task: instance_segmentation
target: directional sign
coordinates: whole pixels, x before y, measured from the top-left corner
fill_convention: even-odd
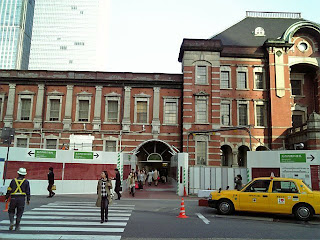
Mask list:
[[[93,154],[94,156],[93,152],[74,152],[74,159],[93,159]]]
[[[56,151],[50,150],[35,150],[35,157],[38,158],[56,158]]]
[[[314,156],[310,154],[310,157],[307,157],[307,159],[312,161],[316,158]]]
[[[305,163],[306,161],[306,154],[304,153],[297,154],[293,153],[289,154],[280,154],[280,163]]]

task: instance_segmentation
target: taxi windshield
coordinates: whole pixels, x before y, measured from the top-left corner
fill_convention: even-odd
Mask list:
[[[304,181],[302,181],[304,185],[305,185],[308,190],[312,191],[312,188]]]
[[[242,187],[241,191],[245,191],[243,190],[246,189],[248,185],[250,185],[253,181],[252,179],[251,181],[247,183],[247,184]]]

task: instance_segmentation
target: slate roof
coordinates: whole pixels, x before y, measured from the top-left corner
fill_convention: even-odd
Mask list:
[[[238,23],[234,25],[222,32],[212,37],[211,39],[220,39],[223,45],[242,46],[253,46],[255,47],[262,46],[267,39],[276,39],[282,36],[289,27],[293,24],[297,22],[303,21],[306,19],[298,18],[272,18],[250,17],[246,17]],[[255,36],[254,32],[257,27],[262,27],[265,31],[265,36]]]

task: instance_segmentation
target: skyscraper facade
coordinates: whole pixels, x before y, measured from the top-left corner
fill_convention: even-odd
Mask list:
[[[81,70],[94,71],[102,70],[105,63],[104,59],[106,55],[104,50],[106,43],[106,36],[107,12],[106,14],[108,0],[53,0],[37,0],[35,11],[33,34],[31,49],[30,64],[29,69],[34,70],[73,70],[77,71]]]
[[[0,3],[0,69],[19,69],[24,70],[28,69],[31,42],[33,22],[34,10],[35,4],[35,0],[1,0]]]

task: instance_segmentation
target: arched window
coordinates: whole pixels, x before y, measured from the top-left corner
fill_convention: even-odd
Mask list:
[[[261,27],[257,27],[255,30],[255,36],[265,36],[265,30]]]

